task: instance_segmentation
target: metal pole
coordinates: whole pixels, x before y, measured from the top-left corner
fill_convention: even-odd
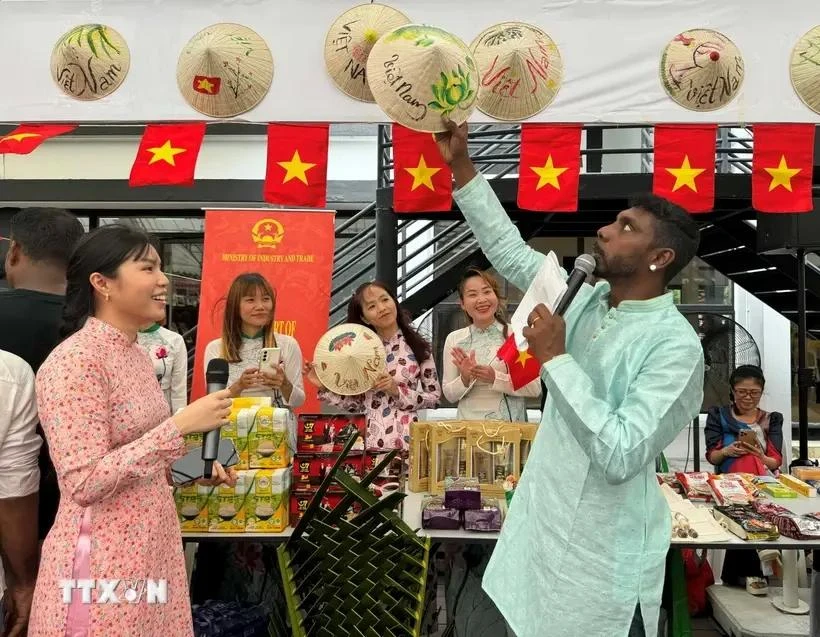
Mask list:
[[[693,423],[692,437],[693,441],[693,467],[695,472],[700,472],[700,435],[699,426],[700,420],[699,415],[694,418]]]
[[[798,392],[799,428],[799,460],[807,462],[809,457],[808,450],[808,393],[813,381],[813,370],[806,368],[806,347],[807,331],[806,308],[806,258],[805,249],[801,248],[796,250],[798,273],[797,271],[798,291],[798,369],[797,374]]]

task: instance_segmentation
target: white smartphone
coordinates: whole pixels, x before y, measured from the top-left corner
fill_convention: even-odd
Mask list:
[[[273,347],[271,348],[263,348],[260,354],[259,367],[260,372],[274,373],[274,370],[279,366],[281,355],[281,350],[277,347]]]

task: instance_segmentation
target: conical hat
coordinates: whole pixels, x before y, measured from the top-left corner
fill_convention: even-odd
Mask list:
[[[53,50],[50,63],[52,75],[59,88],[67,95],[78,100],[88,101],[100,99],[109,95],[122,85],[130,68],[130,51],[122,35],[109,26],[98,24],[84,24],[74,28],[60,38]]]
[[[232,117],[246,112],[258,105],[267,94],[273,78],[273,59],[267,44],[256,32],[242,25],[229,23],[219,23],[203,29],[190,40],[180,55],[177,68],[177,82],[183,97],[195,110],[213,117]]]
[[[342,395],[359,395],[372,388],[374,380],[385,371],[386,353],[381,339],[375,332],[359,324],[347,323],[332,328],[319,339],[314,352],[315,371],[320,380],[330,391]]]
[[[552,102],[561,86],[563,71],[563,63],[557,47],[550,37],[540,29],[530,24],[519,22],[505,22],[488,28],[476,37],[470,46],[482,79],[476,107],[484,113],[499,120],[512,121],[522,120],[537,114]]]
[[[743,59],[737,46],[724,35],[716,31],[704,29],[693,29],[679,34],[667,45],[661,58],[660,67],[661,82],[668,95],[678,104],[689,110],[698,111],[712,111],[723,107],[733,100],[742,87],[745,72]]]
[[[345,12],[333,23],[326,36],[324,55],[327,71],[337,87],[349,96],[362,101],[371,102],[375,101],[368,85],[366,71],[366,63],[372,47],[381,36],[392,29],[411,22],[406,16],[397,10],[385,5],[373,3],[357,6]]]
[[[793,49],[790,65],[790,74],[793,88],[804,104],[815,112],[820,114],[820,26],[816,26],[801,37]]]
[[[370,88],[377,103],[392,120],[414,130],[424,132],[440,132],[445,130],[441,115],[446,115],[454,122],[460,124],[467,120],[475,107],[479,78],[475,62],[466,44],[455,36],[437,27],[412,24],[399,27],[381,37],[373,47],[367,63],[367,75]]]

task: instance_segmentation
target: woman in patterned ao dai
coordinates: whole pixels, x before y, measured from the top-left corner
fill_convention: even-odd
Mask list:
[[[159,257],[146,235],[131,228],[108,225],[85,236],[76,247],[68,266],[63,335],[67,337],[41,366],[36,380],[39,414],[57,474],[61,495],[56,521],[44,543],[31,614],[30,637],[124,637],[166,635],[185,637],[194,634],[179,524],[167,475],[170,464],[185,454],[184,434],[209,431],[226,423],[231,403],[228,390],[212,393],[186,407],[172,418],[151,362],[137,343],[137,331],[164,316],[168,280],[160,269]],[[127,601],[146,579],[167,581],[167,603],[147,603],[144,597],[131,603]],[[80,589],[64,590],[60,582],[84,579],[109,580],[108,586],[91,589],[92,603],[83,603]],[[113,591],[120,603],[96,603],[116,579],[122,580]],[[215,465],[215,482],[235,482],[235,475]]]
[[[372,389],[359,396],[340,396],[324,388],[309,361],[305,366],[305,372],[310,382],[320,389],[319,399],[353,413],[365,413],[367,418],[367,448],[376,450],[409,449],[410,423],[417,420],[417,412],[422,409],[436,408],[441,392],[430,345],[411,324],[408,314],[400,307],[395,296],[380,282],[365,283],[355,291],[348,307],[347,322],[364,325],[377,332],[382,339],[386,350],[386,373],[379,378]]]
[[[536,379],[516,391],[513,387],[505,363],[497,358],[496,353],[508,336],[509,330],[504,309],[501,304],[500,291],[497,281],[487,273],[472,267],[466,271],[458,287],[460,304],[470,323],[468,327],[451,332],[446,338],[443,354],[443,391],[447,399],[458,404],[458,418],[469,420],[490,420],[527,422],[526,398],[540,396],[541,389],[540,379]]]

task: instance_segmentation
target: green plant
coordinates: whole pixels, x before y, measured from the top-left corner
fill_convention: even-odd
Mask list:
[[[455,72],[451,72],[449,76],[442,71],[438,81],[430,86],[435,100],[428,103],[428,107],[439,112],[443,115],[448,115],[463,104],[471,102],[475,94],[474,90],[471,86],[471,79],[469,74],[464,72],[460,64]]]
[[[63,38],[62,45],[67,46],[74,44],[82,48],[84,43],[87,44],[93,56],[99,59],[98,47],[107,57],[112,58],[112,52],[119,55],[120,51],[109,39],[106,26],[98,24],[80,25],[73,29]]]

